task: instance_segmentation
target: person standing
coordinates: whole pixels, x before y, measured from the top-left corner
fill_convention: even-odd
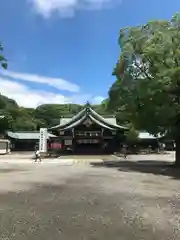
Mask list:
[[[127,149],[128,151],[127,146],[126,144],[123,144],[122,151],[124,158],[125,159],[127,159]]]
[[[35,155],[35,161],[36,163],[39,159],[39,162],[41,162],[41,158],[40,151],[37,149],[36,148]]]

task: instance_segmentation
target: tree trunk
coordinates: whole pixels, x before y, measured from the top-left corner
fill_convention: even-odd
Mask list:
[[[180,167],[180,137],[176,139],[175,143],[176,143],[175,158],[175,166]]]

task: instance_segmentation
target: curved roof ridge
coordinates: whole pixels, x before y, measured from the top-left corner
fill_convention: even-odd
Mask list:
[[[107,128],[111,130],[115,130],[115,129],[108,126],[102,123],[96,119],[92,116],[90,115],[89,117],[92,121],[101,126],[105,128]]]
[[[66,127],[66,126],[63,128],[61,128],[62,132],[63,130],[67,130],[71,128],[76,126],[81,123],[86,119],[86,115],[85,114],[82,118],[74,122],[71,123],[73,124],[71,124]]]
[[[82,117],[83,113],[85,113],[86,109],[87,108],[85,108],[80,111],[80,112],[70,119],[71,120],[63,124],[61,124],[61,123],[50,128],[49,129],[49,130],[58,128],[61,127],[59,128],[64,128],[69,125],[71,125],[71,122],[73,124],[78,118]]]
[[[75,115],[73,116],[75,117],[72,117],[73,120],[78,118],[79,117],[85,112],[86,108],[83,109],[78,113]]]
[[[105,124],[116,127],[116,128],[127,129],[129,128],[116,124],[112,124],[107,121],[105,121],[107,120],[91,108],[89,108],[92,114],[93,114],[97,117],[101,119]]]

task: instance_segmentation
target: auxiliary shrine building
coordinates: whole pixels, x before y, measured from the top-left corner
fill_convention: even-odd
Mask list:
[[[68,150],[72,151],[74,153],[112,153],[120,148],[120,144],[122,144],[125,139],[124,133],[128,128],[121,126],[116,123],[116,117],[107,117],[99,115],[98,113],[91,108],[90,104],[86,104],[85,108],[77,114],[72,117],[60,118],[60,124],[52,127],[48,129],[48,132],[58,137],[59,141],[61,144],[61,149],[65,151]]]

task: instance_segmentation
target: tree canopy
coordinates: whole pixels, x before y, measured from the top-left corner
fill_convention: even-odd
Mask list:
[[[150,21],[142,26],[132,27],[127,27],[120,30],[119,42],[120,50],[120,56],[113,73],[117,77],[117,81],[114,83],[109,92],[109,106],[112,110],[112,105],[115,110],[125,116],[126,120],[132,122],[137,129],[142,129],[154,134],[165,134],[170,133],[176,141],[176,164],[180,165],[180,14],[176,13],[170,21]]]

